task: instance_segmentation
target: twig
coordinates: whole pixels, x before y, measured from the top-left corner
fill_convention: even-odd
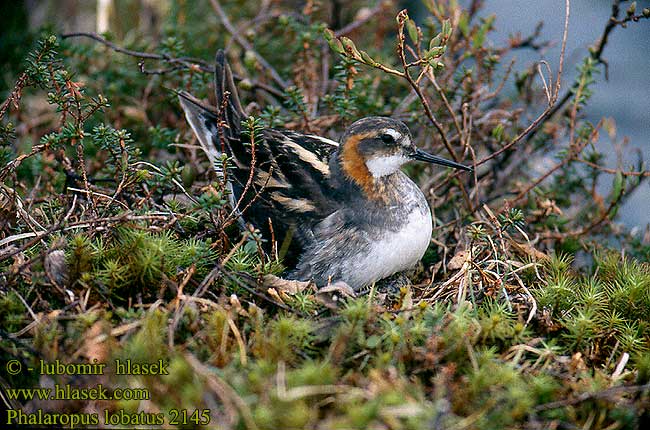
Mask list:
[[[632,21],[637,22],[641,19],[648,19],[649,17],[641,15],[627,15],[623,20],[618,20],[618,16],[620,12],[620,6],[621,0],[614,0],[612,4],[612,11],[610,17],[596,48],[590,51],[593,59],[604,65],[605,71],[605,77],[607,81],[609,78],[608,62],[602,58],[603,51],[609,40],[609,37],[612,31],[619,25],[625,27],[627,22]]]
[[[216,395],[220,398],[227,413],[232,426],[236,421],[235,407],[238,409],[245,427],[249,430],[257,430],[257,426],[254,419],[249,406],[246,403],[237,393],[234,389],[202,363],[193,355],[185,352],[184,356],[189,365],[193,368],[195,372],[205,378],[207,384]]]
[[[512,59],[509,64],[503,77],[500,82],[497,86],[495,90],[489,93],[484,97],[483,96],[482,101],[486,101],[491,99],[495,97],[500,94],[512,71],[513,67],[515,63],[515,59]]]
[[[117,52],[131,56],[145,59],[162,60],[174,64],[182,64],[187,67],[194,67],[201,66],[203,71],[212,72],[213,70],[207,62],[203,60],[189,57],[184,57],[176,58],[166,54],[157,54],[131,50],[120,46],[107,40],[96,33],[90,32],[74,32],[70,33],[64,33],[61,35],[62,39],[78,37],[84,37],[92,39],[108,47]]]
[[[93,198],[93,194],[90,189],[87,172],[85,164],[84,149],[83,141],[82,139],[77,142],[72,143],[74,146],[76,143],[76,150],[79,166],[81,173],[84,188],[86,192],[86,196],[90,204],[90,208],[93,214],[97,215],[97,209],[95,201]]]
[[[22,90],[29,82],[29,77],[27,72],[23,72],[19,78],[11,92],[6,100],[0,106],[0,119],[2,119],[9,108],[9,106],[13,103],[16,108],[18,107],[18,102],[20,99],[22,94]],[[39,63],[43,58],[48,49],[44,47],[38,54],[34,60],[34,63]]]
[[[537,71],[540,78],[542,82],[547,99],[548,106],[552,106],[552,96],[551,91],[547,83],[543,72],[541,68],[542,65],[545,65],[549,75],[549,78],[552,74],[548,62],[541,60],[537,65]]]
[[[621,0],[614,0],[612,4],[612,11],[602,34],[594,48],[589,50],[591,58],[604,66],[605,72],[605,79],[609,80],[609,64],[602,56],[605,48],[609,41],[609,37],[613,30],[619,25],[624,27],[627,22],[632,21],[636,22],[642,19],[649,19],[645,16],[628,16],[621,20],[617,19],[620,12],[620,6]],[[574,94],[573,89],[568,89],[551,110],[542,123],[554,116],[557,112],[561,110]],[[531,131],[526,140],[529,141],[535,136],[539,128]]]
[[[9,96],[3,103],[0,107],[0,119],[2,119],[9,107],[13,103],[16,107],[21,96],[21,92],[23,88],[27,85],[28,79],[27,74],[23,73],[18,80]]]
[[[640,171],[626,171],[604,167],[589,161],[580,158],[576,158],[575,161],[582,163],[600,171],[604,173],[613,174],[619,174],[619,173],[623,176],[650,177],[650,171],[646,170]]]
[[[256,288],[251,287],[242,281],[219,265],[222,273],[229,279],[234,282],[240,287],[244,289],[249,292],[249,293],[262,299],[282,309],[290,312],[295,313],[301,316],[307,316],[301,312],[282,303],[276,301],[256,290]]]
[[[152,213],[145,215],[135,215],[131,212],[126,212],[117,216],[87,220],[83,220],[69,223],[67,227],[63,228],[63,231],[67,231],[80,228],[89,228],[99,224],[107,223],[108,224],[135,221],[156,220],[175,221],[177,216],[168,214]],[[35,236],[37,241],[58,229],[54,226],[49,229],[38,232],[22,233],[10,236],[0,240],[0,247],[13,242]],[[4,255],[0,255],[0,261],[6,257]],[[32,246],[35,242],[26,247]],[[73,196],[76,200],[77,195]]]
[[[248,178],[239,198],[224,222],[224,228],[232,223],[237,218],[242,216],[243,212],[238,210],[245,196],[253,182],[253,179],[255,175],[256,163],[256,140],[257,136],[255,135],[254,126],[251,126],[250,134],[251,154],[251,160]],[[272,171],[267,178],[267,184],[271,177]]]
[[[225,257],[221,260],[220,265],[222,267],[226,265],[228,261],[232,258],[239,249],[250,236],[251,233],[248,231],[244,231],[240,240],[233,246]]]
[[[247,40],[243,38],[237,30],[233,26],[218,0],[210,0],[212,7],[216,12],[227,31],[231,34],[235,41],[247,51],[252,53],[256,59],[270,74],[273,79],[281,88],[286,89],[289,85],[269,63],[259,54]]]
[[[334,33],[336,37],[344,36],[354,31],[366,23],[385,8],[389,3],[383,0],[380,0],[376,6],[371,9],[361,18],[348,24],[340,29],[335,31]]]
[[[549,105],[528,127],[511,141],[498,150],[478,161],[476,165],[481,165],[505,152],[521,141],[525,137],[536,130],[542,124],[555,112],[555,107],[551,105],[556,105],[558,98],[561,85],[561,80],[563,71],[566,48],[566,44],[568,36],[568,29],[570,13],[570,0],[565,0],[565,18],[560,57],[555,86]]]
[[[193,263],[186,271],[181,282],[178,287],[176,299],[176,308],[172,322],[168,325],[168,345],[171,350],[174,346],[174,333],[175,333],[185,308],[186,300],[184,300],[187,296],[183,295],[183,290],[185,286],[189,281],[196,271],[196,267]],[[183,300],[181,304],[178,303]]]
[[[521,40],[520,35],[515,36],[516,38],[510,40],[510,47],[499,50],[500,53],[504,53],[508,49],[513,49],[530,48],[533,50],[538,51],[551,46],[551,42],[545,42],[537,43],[536,41],[539,37],[543,28],[544,23],[541,21],[537,23],[537,24],[532,34],[525,38]]]
[[[76,194],[73,198],[72,204],[66,214],[55,224],[51,226],[46,230],[42,232],[38,233],[32,233],[34,238],[26,243],[21,247],[1,255],[0,256],[0,261],[3,261],[24,251],[34,245],[43,238],[52,233],[60,229],[62,225],[66,223],[76,208],[77,197]]]
[[[572,231],[563,233],[553,233],[549,232],[542,235],[542,238],[546,238],[561,239],[559,240],[565,239],[569,237],[577,237],[582,236],[588,233],[593,230],[604,222],[609,219],[610,214],[614,209],[620,202],[624,194],[622,191],[615,199],[611,200],[609,206],[601,213],[599,217],[588,225],[581,228],[577,230]]]
[[[423,93],[418,82],[414,80],[409,71],[410,66],[406,59],[405,50],[405,40],[404,30],[406,14],[406,10],[402,10],[397,16],[398,22],[398,40],[397,51],[404,71],[402,75],[413,89],[423,105],[427,117],[437,130],[441,137],[444,145],[450,155],[456,162],[460,161],[457,155],[453,149],[440,122],[435,118],[428,101],[426,97]],[[463,183],[459,181],[459,187],[469,210],[473,212],[473,206],[466,189]],[[428,64],[422,67],[428,67]]]
[[[414,81],[409,72],[409,64],[406,59],[404,47],[405,43],[404,26],[404,17],[406,14],[406,10],[403,10],[398,16],[399,23],[398,32],[398,54],[404,70],[403,76],[416,93],[424,108],[427,116],[442,138],[443,143],[453,160],[458,162],[459,161],[458,157],[452,147],[440,122],[436,119],[426,98],[417,82]]]
[[[608,400],[612,397],[622,394],[632,394],[650,390],[650,384],[643,385],[623,386],[612,387],[598,392],[591,392],[583,393],[575,398],[560,400],[539,405],[535,407],[535,411],[542,411],[580,404],[586,401],[594,399],[603,399]]]
[[[549,169],[537,179],[529,184],[521,191],[517,195],[517,196],[509,201],[509,206],[512,207],[512,205],[522,199],[525,195],[558,170],[577,158],[577,156],[586,146],[590,142],[596,137],[597,133],[600,128],[600,123],[594,130],[588,139],[584,139],[583,143],[575,147],[570,146],[569,153],[566,157]]]
[[[96,33],[88,32],[76,32],[74,33],[65,33],[60,36],[63,38],[86,37],[98,42],[108,47],[117,52],[138,58],[148,59],[167,62],[171,64],[178,64],[178,67],[172,67],[168,69],[162,69],[151,71],[145,70],[143,61],[138,63],[141,72],[145,74],[162,74],[167,73],[184,68],[190,70],[198,70],[208,73],[214,73],[214,67],[206,61],[191,57],[173,57],[167,54],[158,54],[131,50],[120,46],[107,40]],[[284,93],[268,85],[254,80],[250,80],[250,85],[254,88],[259,88],[277,97],[284,97]],[[238,74],[233,74],[233,78],[239,81],[246,79]]]
[[[556,81],[556,85],[555,92],[553,96],[553,104],[557,101],[561,87],[561,80],[563,72],[565,57],[567,40],[568,36],[568,30],[570,14],[570,0],[566,0],[565,5],[565,20],[562,40],[561,51],[559,61],[558,71]]]
[[[430,67],[425,67],[426,75],[432,83],[436,91],[439,95],[452,119],[458,134],[459,134],[461,143],[463,143],[463,135],[460,124],[457,118],[457,116],[449,102],[443,90],[438,83],[433,72]]]
[[[85,194],[89,199],[91,195],[103,198],[109,200],[108,206],[114,202],[114,197],[99,192],[88,190],[72,187],[67,187],[67,190],[74,192]],[[129,206],[122,202],[118,201],[116,202],[124,208],[124,209],[129,210]]]
[[[183,185],[176,179],[172,177],[171,182],[177,186],[190,201],[195,204],[199,204],[193,195],[189,194]],[[144,161],[138,161],[132,166],[136,167],[140,165],[145,165],[155,170],[155,172],[149,172],[151,173],[163,177],[160,167],[148,162]],[[175,146],[180,146],[179,144]]]
[[[261,194],[266,188],[272,176],[273,172],[273,168],[272,165],[269,169],[268,175],[263,185],[257,190],[255,194],[239,212],[240,216],[249,209],[252,204],[260,198]],[[235,218],[231,218],[229,217],[225,220],[222,228],[225,228],[234,222]],[[235,206],[238,207],[244,195],[245,190]]]

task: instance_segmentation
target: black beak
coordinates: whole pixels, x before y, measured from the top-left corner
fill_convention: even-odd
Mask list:
[[[417,160],[426,162],[445,166],[450,167],[467,171],[473,171],[473,167],[466,166],[444,158],[432,155],[419,149],[416,149],[415,153],[411,154],[410,158]]]

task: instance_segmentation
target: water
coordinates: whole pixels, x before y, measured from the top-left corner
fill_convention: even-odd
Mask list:
[[[605,80],[604,67],[600,67],[601,72],[592,88],[593,96],[585,109],[586,118],[595,124],[603,117],[615,119],[619,140],[625,136],[629,137],[629,144],[624,151],[624,167],[627,171],[637,159],[635,148],[641,150],[645,160],[650,160],[650,20],[629,23],[627,28],[616,27],[611,34],[603,56],[609,63],[609,80]],[[514,54],[517,59],[515,70],[520,70],[525,65],[541,59],[548,61],[555,73],[557,69],[564,21],[564,0],[523,1],[519,0],[487,0],[481,13],[484,17],[496,13],[495,30],[490,37],[496,45],[506,41],[509,35],[520,32],[524,38],[533,33],[538,21],[544,22],[540,40],[552,40],[557,43],[542,54],[529,50],[519,50]],[[577,74],[576,68],[588,54],[588,48],[600,38],[611,13],[611,2],[607,0],[572,0],[562,93],[570,86]],[[650,181],[646,181],[631,194],[620,210],[618,220],[630,228],[638,227],[644,229],[650,221]],[[617,162],[613,147],[607,133],[602,133],[596,148],[607,155],[607,167],[617,168]],[[645,7],[650,7],[650,1],[638,1],[637,14]],[[624,2],[619,18],[623,17],[630,2]],[[608,177],[604,182],[612,183]]]

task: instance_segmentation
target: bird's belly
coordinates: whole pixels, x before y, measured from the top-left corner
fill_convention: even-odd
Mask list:
[[[421,259],[429,245],[432,232],[432,220],[430,211],[426,208],[416,207],[407,218],[406,222],[396,231],[383,232],[379,237],[371,241],[368,252],[351,259],[352,271],[355,275],[354,285],[368,285],[379,280],[412,267]]]

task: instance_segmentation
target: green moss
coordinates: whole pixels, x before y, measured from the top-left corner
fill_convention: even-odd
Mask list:
[[[16,292],[10,292],[7,294],[0,296],[0,326],[5,332],[10,333],[18,331],[24,324],[26,313],[25,305],[21,301]]]
[[[213,421],[204,428],[394,428],[635,428],[647,409],[648,393],[631,387],[650,381],[650,270],[645,243],[608,223],[638,181],[615,174],[611,195],[595,196],[603,171],[574,162],[578,157],[600,165],[607,160],[593,146],[595,127],[580,116],[568,122],[565,108],[584,109],[599,66],[593,58],[582,61],[568,104],[528,135],[524,153],[515,145],[481,167],[478,185],[466,177],[411,164],[404,169],[421,184],[433,209],[435,236],[408,288],[384,303],[375,296],[346,300],[336,309],[325,309],[313,290],[274,297],[262,284],[263,274],[283,274],[283,261],[263,252],[268,240],[255,226],[242,230],[232,216],[227,188],[200,152],[175,99],[165,88],[185,89],[206,100],[212,96],[212,74],[199,67],[148,59],[144,62],[96,45],[45,36],[21,64],[2,65],[3,69],[28,77],[0,125],[1,192],[0,237],[3,243],[0,279],[1,358],[32,365],[40,360],[84,361],[92,357],[146,363],[165,361],[170,375],[154,376],[123,375],[100,380],[114,388],[145,387],[152,398],[111,403],[111,407],[131,412],[211,409]],[[343,2],[334,10],[311,1],[302,15],[275,1],[272,13],[260,20],[255,2],[220,2],[255,52],[232,45],[208,2],[170,1],[153,38],[143,38],[135,24],[139,2],[119,2],[111,40],[135,50],[209,60],[217,47],[232,46],[229,54],[244,104],[257,114],[243,122],[248,136],[258,136],[263,125],[301,129],[336,139],[353,120],[368,115],[396,115],[408,122],[416,145],[435,152],[441,140],[405,78],[377,67],[400,68],[395,52],[394,21],[379,13],[344,43],[364,52],[355,58],[353,49],[325,55],[324,22],[337,22],[337,30],[356,18],[364,2]],[[534,71],[515,71],[517,94],[485,93],[499,88],[503,68],[497,65],[510,48],[496,46],[490,39],[495,17],[475,18],[455,2],[425,2],[431,15],[416,22],[401,15],[412,54],[424,53],[409,69],[424,90],[429,64],[441,90],[426,92],[427,104],[457,156],[482,158],[511,143],[528,126],[527,119],[546,103]],[[547,180],[510,205],[500,203],[516,195],[540,175],[528,163],[549,155],[565,161]],[[54,249],[65,249],[65,267],[52,274],[45,257]],[[0,380],[20,387],[43,383],[39,375],[25,374]],[[472,258],[461,272],[448,263],[453,254],[465,249]],[[33,122],[19,122],[46,103],[48,114]],[[265,57],[289,86],[281,85],[256,55]],[[628,258],[608,249],[623,242]],[[573,260],[578,251],[587,256],[582,267]],[[476,201],[489,202],[490,211],[473,207]],[[602,123],[609,134],[615,135],[613,124]],[[540,263],[551,248],[557,253]],[[34,231],[47,232],[34,241]],[[581,146],[589,153],[573,154]],[[453,106],[450,112],[440,94]]]
[[[596,256],[595,270],[593,276],[577,276],[569,267],[567,259],[559,258],[550,261],[548,268],[550,275],[548,285],[535,289],[534,293],[540,305],[551,311],[557,318],[558,324],[554,329],[559,330],[563,345],[569,350],[580,350],[597,363],[604,361],[617,350],[636,354],[650,349],[650,308],[647,301],[650,296],[650,277],[647,265],[621,258],[619,254],[610,253],[604,256]]]

